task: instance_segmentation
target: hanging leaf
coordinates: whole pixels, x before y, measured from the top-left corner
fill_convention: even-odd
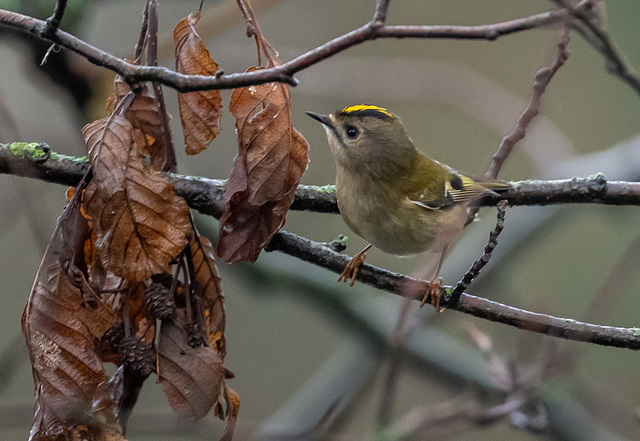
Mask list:
[[[216,349],[221,358],[224,359],[226,352],[224,332],[225,328],[225,312],[223,303],[224,299],[221,288],[221,281],[218,275],[216,263],[214,257],[214,251],[211,242],[206,238],[194,232],[194,236],[191,241],[190,248],[192,255],[194,278],[194,290],[195,294],[204,300],[204,320],[206,328],[207,339],[210,346]]]
[[[87,213],[92,219],[95,246],[104,267],[118,276],[131,281],[144,281],[152,275],[169,271],[169,264],[182,250],[188,242],[187,234],[190,230],[189,212],[185,201],[175,194],[171,182],[162,174],[144,168],[134,146],[132,125],[124,118],[116,116],[95,121],[84,127],[83,131],[94,176],[93,180],[86,190],[84,199]]]
[[[91,423],[94,416],[108,422],[114,422],[113,408],[100,408],[99,415],[91,415],[92,404],[101,384],[109,380],[95,350],[95,343],[117,320],[116,315],[97,298],[86,302],[82,293],[58,264],[54,263],[40,270],[22,319],[22,326],[27,342],[35,381],[36,401],[30,440],[45,439],[70,431],[73,425],[84,422]]]
[[[303,136],[292,127],[288,87],[275,82],[261,85],[235,89],[231,97],[230,110],[236,119],[239,147],[239,153],[234,162],[234,167],[227,183],[217,252],[226,262],[254,261],[276,232],[284,225],[286,214],[293,200],[295,190],[308,164],[308,145]],[[252,68],[248,71],[258,70],[262,68]]]
[[[168,157],[172,156],[173,152],[168,151],[174,147],[170,143],[171,138],[170,127],[166,126],[156,97],[152,95],[146,82],[139,93],[135,96],[123,116],[133,125],[133,135],[142,157],[148,158],[151,168],[158,171],[162,171]],[[121,76],[117,75],[114,82],[114,93],[107,101],[107,110],[112,113],[116,106],[131,90],[129,85],[122,80]],[[171,119],[171,115],[165,114],[168,123]]]
[[[159,380],[171,406],[181,419],[189,419],[196,420],[205,416],[217,401],[219,395],[224,373],[221,359],[216,350],[208,346],[191,347],[187,342],[189,337],[184,328],[184,318],[173,322],[164,322],[161,327],[158,348]]]
[[[229,388],[224,383],[224,395],[226,403],[225,422],[225,427],[222,435],[219,441],[232,441],[235,429],[240,403],[238,395],[233,389]]]
[[[220,90],[210,90],[185,93],[178,93],[178,100],[183,131],[186,153],[190,155],[194,155],[204,150],[219,133],[223,106]],[[181,73],[191,75],[215,75],[219,68],[218,64],[213,60],[195,29],[196,25],[200,18],[200,13],[196,12],[181,20],[174,29],[174,39],[176,63],[176,70]]]

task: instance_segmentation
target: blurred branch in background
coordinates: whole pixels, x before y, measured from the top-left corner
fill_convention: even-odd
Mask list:
[[[77,110],[84,112],[88,110],[91,104],[92,90],[95,71],[88,70],[79,66],[76,59],[71,58],[69,53],[58,53],[53,57],[47,57],[47,62],[42,64],[43,59],[52,48],[51,43],[36,34],[12,32],[12,29],[0,27],[0,36],[25,42],[30,52],[30,61],[33,66],[38,66],[38,72],[41,72],[67,93],[73,101]],[[87,5],[91,2],[73,1],[66,7],[67,1],[56,3],[55,11],[47,21],[42,21],[43,26],[47,26],[48,32],[43,28],[41,30],[48,35],[54,35],[59,25],[63,15],[66,9],[65,27],[67,31],[74,32],[78,31],[79,25],[84,17]],[[36,1],[23,1],[19,2],[13,2],[15,7],[19,7],[25,14],[35,16],[44,16],[51,13],[48,2]],[[43,86],[34,80],[35,85]],[[54,50],[59,52],[59,47]]]
[[[575,26],[590,44],[604,56],[607,62],[607,69],[612,73],[616,75],[624,81],[640,95],[640,73],[633,67],[614,41],[607,29],[606,7],[604,0],[584,0],[574,6],[565,0],[551,0],[564,10],[568,10],[577,20],[579,24]]]

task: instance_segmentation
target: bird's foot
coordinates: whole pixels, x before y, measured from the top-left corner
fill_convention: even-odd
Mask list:
[[[421,309],[426,303],[428,299],[430,304],[434,306],[437,311],[440,311],[440,306],[442,295],[443,279],[440,277],[431,280],[426,291],[424,296],[420,304]]]
[[[366,252],[361,252],[357,254],[349,261],[340,275],[337,279],[338,282],[343,281],[346,283],[351,279],[350,286],[353,286],[359,271],[360,267],[364,262],[366,258]]]

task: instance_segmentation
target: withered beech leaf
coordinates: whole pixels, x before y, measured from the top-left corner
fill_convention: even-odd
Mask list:
[[[187,342],[189,337],[184,328],[183,318],[172,322],[164,322],[161,327],[158,348],[159,380],[172,408],[178,415],[180,419],[189,419],[196,420],[205,416],[217,401],[220,391],[224,373],[221,359],[216,350],[208,346],[200,346],[193,349]]]
[[[210,90],[185,93],[178,93],[178,100],[183,131],[186,153],[190,155],[194,155],[204,150],[219,133],[223,106],[220,90]],[[174,39],[176,63],[176,70],[181,73],[191,75],[215,75],[219,68],[217,63],[213,60],[195,29],[196,25],[200,18],[200,13],[198,12],[184,18],[176,25],[173,35]]]
[[[99,385],[106,382],[108,378],[95,350],[95,343],[116,321],[116,316],[108,311],[96,311],[107,306],[98,301],[86,302],[79,288],[75,287],[58,263],[41,268],[23,315],[22,324],[28,347],[35,381],[36,399],[31,436],[32,440],[43,439],[69,429],[69,423],[76,424],[86,422],[90,416],[93,400]],[[101,420],[113,420],[112,409],[102,409]]]
[[[239,151],[226,187],[220,233],[217,250],[218,255],[228,262],[254,261],[276,232],[284,225],[286,214],[293,200],[295,190],[308,164],[308,145],[303,136],[292,127],[288,86],[277,83],[269,83],[261,85],[234,89],[229,109],[236,119],[236,127],[238,135]],[[252,67],[249,71],[261,69]]]
[[[150,167],[161,172],[168,156],[173,153],[166,151],[174,147],[164,141],[171,138],[171,133],[165,133],[164,121],[156,97],[152,95],[147,84],[145,82],[140,93],[136,94],[131,104],[123,115],[133,126],[135,139],[141,155],[149,157]],[[114,93],[107,102],[107,110],[113,111],[117,103],[131,91],[129,85],[122,80],[121,76],[117,75],[114,81]],[[168,113],[166,117],[169,122],[171,117]]]
[[[205,237],[201,236],[195,232],[190,244],[194,269],[194,289],[196,294],[204,300],[204,318],[209,345],[217,350],[221,358],[224,359],[226,353],[226,349],[224,333],[225,327],[225,320],[224,299],[221,287],[221,280],[218,274],[216,263],[214,257],[214,250],[210,241]]]
[[[92,218],[92,231],[96,250],[105,269],[122,278],[133,281],[144,281],[152,275],[169,271],[169,264],[184,248],[188,242],[190,231],[189,211],[185,201],[176,195],[168,178],[160,173],[145,168],[134,148],[133,127],[125,118],[113,116],[96,121],[84,127],[83,131],[94,178],[85,192],[84,198],[87,214]]]
[[[224,395],[227,408],[225,414],[225,427],[222,435],[219,441],[232,441],[235,429],[240,403],[238,394],[233,389],[229,388],[224,384]]]

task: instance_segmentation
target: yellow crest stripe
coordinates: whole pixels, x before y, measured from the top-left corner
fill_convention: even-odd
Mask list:
[[[392,118],[394,116],[386,109],[378,106],[372,105],[354,105],[345,107],[341,111],[342,113],[349,114],[355,112],[364,111],[368,110],[375,111],[382,113]]]

